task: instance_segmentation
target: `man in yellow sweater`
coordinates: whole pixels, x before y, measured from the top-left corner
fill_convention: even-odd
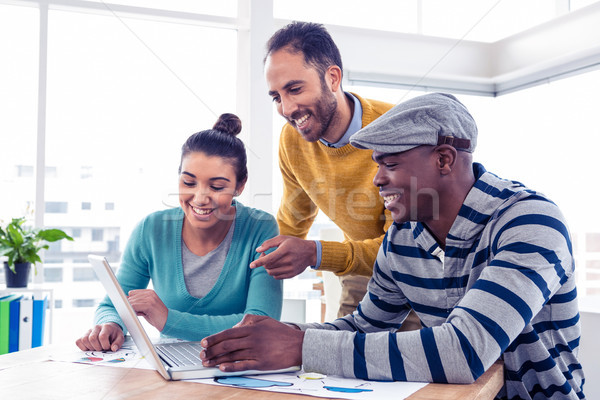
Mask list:
[[[276,216],[281,235],[266,241],[257,251],[262,252],[277,246],[272,253],[263,256],[251,264],[252,268],[264,266],[270,275],[278,279],[290,278],[299,274],[309,266],[341,275],[342,293],[338,317],[353,312],[365,293],[368,280],[372,274],[374,262],[385,232],[392,222],[372,182],[377,170],[371,158],[372,151],[357,149],[349,144],[350,136],[389,110],[393,104],[365,99],[342,90],[342,63],[339,51],[326,29],[321,24],[294,22],[276,32],[267,43],[267,54],[265,58],[265,74],[270,95],[276,104],[277,110],[288,122],[282,129],[279,150],[279,161],[284,183],[282,203]],[[320,208],[343,232],[345,237],[344,243],[304,240]]]

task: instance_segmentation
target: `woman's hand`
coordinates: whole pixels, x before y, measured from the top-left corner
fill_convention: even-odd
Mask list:
[[[160,331],[162,331],[166,323],[168,315],[168,309],[153,289],[138,289],[129,291],[128,300],[134,310],[138,316],[142,316],[153,326]]]
[[[123,345],[124,339],[123,329],[117,324],[112,322],[107,324],[97,325],[88,331],[80,338],[76,340],[76,344],[82,351],[117,351]]]

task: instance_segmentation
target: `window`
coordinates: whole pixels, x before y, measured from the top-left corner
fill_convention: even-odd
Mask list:
[[[93,242],[102,241],[104,236],[104,230],[102,229],[94,228],[96,229],[92,229],[92,240]]]
[[[80,238],[81,236],[81,228],[72,228],[71,235],[74,239],[76,238]]]
[[[73,268],[73,281],[75,282],[96,281],[97,279],[96,275],[91,267],[77,267]]]
[[[81,166],[80,171],[80,178],[83,179],[88,179],[93,177],[93,171],[91,166]]]
[[[47,252],[46,255],[44,258],[44,265],[47,264],[60,264],[64,262],[64,260],[65,259],[48,256]]]
[[[305,0],[301,2],[291,2],[287,0],[274,0],[274,17],[292,20],[297,20],[356,27],[371,29],[378,29],[396,32],[413,33],[418,33],[418,9],[416,1],[378,0],[367,2],[363,0],[330,0],[326,2],[318,0]]]
[[[58,174],[57,168],[54,166],[46,166],[45,170],[45,174],[46,178],[56,178]]]
[[[177,204],[177,171],[182,143],[194,132],[211,127],[221,112],[236,112],[236,54],[237,33],[234,29],[212,28],[186,23],[161,22],[157,19],[137,19],[107,14],[81,13],[63,10],[49,10],[46,147],[46,163],[57,167],[57,179],[46,180],[45,191],[54,200],[68,201],[78,206],[64,214],[47,214],[43,223],[63,228],[76,234],[75,242],[63,243],[65,291],[57,291],[57,297],[65,295],[65,307],[88,303],[72,301],[83,295],[82,285],[93,277],[83,270],[88,253],[102,254],[117,265],[130,233],[138,222],[149,213]],[[214,3],[213,9],[237,3],[229,0],[224,2],[186,2],[191,8]],[[104,294],[102,287],[86,287],[86,298],[95,297],[100,300]],[[132,5],[150,7],[153,3],[140,3]],[[69,149],[69,156],[65,158],[65,149]],[[69,110],[67,119],[62,110]],[[68,286],[77,281],[79,286]]]
[[[44,281],[47,282],[62,282],[63,278],[63,272],[62,268],[49,267],[45,267],[44,270]]]
[[[2,196],[0,196],[0,220],[6,220],[18,216],[27,214],[27,206],[35,197],[33,176],[36,153],[38,74],[39,12],[34,8],[0,4],[0,38],[12,38],[8,40],[0,40],[0,53],[3,60],[0,65],[0,108],[2,115],[0,119],[0,184]]]
[[[54,242],[48,243],[48,247],[47,252],[49,254],[55,253],[56,254],[60,254],[62,251],[62,247],[63,241],[56,241],[58,242]]]
[[[116,236],[115,240],[107,241],[108,248],[108,252],[110,253],[114,253],[118,252],[119,248],[119,238],[120,237]]]
[[[237,7],[237,0],[202,1],[176,0],[115,0],[110,2],[112,4],[116,4],[132,6],[153,8],[193,13],[197,13],[223,16],[236,17]]]
[[[31,166],[18,165],[16,166],[17,170],[17,177],[23,178],[24,177],[33,177],[34,168]]]
[[[96,304],[97,306],[97,301],[94,299],[76,299],[71,303],[73,303],[73,307],[94,307]]]
[[[48,213],[60,213],[62,214],[67,213],[68,209],[68,203],[66,202],[46,202],[45,205],[45,212]]]

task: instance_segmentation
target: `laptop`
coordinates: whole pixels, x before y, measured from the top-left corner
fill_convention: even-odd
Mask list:
[[[264,371],[256,370],[250,370],[234,372],[224,372],[214,367],[209,368],[202,366],[199,356],[201,349],[200,342],[178,342],[159,344],[153,344],[127,299],[110,266],[105,257],[90,254],[88,258],[96,274],[103,285],[116,310],[120,316],[140,353],[165,380],[195,379],[228,376],[251,375],[279,373],[297,371],[301,367],[293,367],[284,369]]]

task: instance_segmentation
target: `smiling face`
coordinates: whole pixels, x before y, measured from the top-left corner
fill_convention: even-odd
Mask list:
[[[373,183],[380,188],[380,194],[384,200],[385,207],[389,210],[395,222],[400,223],[411,221],[428,222],[439,217],[440,207],[438,185],[440,175],[436,166],[436,155],[432,146],[420,146],[401,153],[389,154],[373,151],[373,158],[378,165],[378,171],[374,178]]]
[[[313,142],[323,138],[327,139],[327,134],[336,116],[337,104],[337,99],[316,68],[306,64],[302,53],[294,53],[285,48],[270,53],[265,62],[265,74],[269,93],[276,105],[278,113],[284,117],[307,141]]]
[[[230,160],[219,156],[208,156],[201,152],[191,152],[184,157],[181,164],[181,170],[179,180],[179,201],[186,217],[186,225],[191,229],[213,230],[229,226],[235,214],[235,209],[232,205],[232,200],[236,191],[240,193],[243,189],[244,184],[238,185],[234,168]]]

